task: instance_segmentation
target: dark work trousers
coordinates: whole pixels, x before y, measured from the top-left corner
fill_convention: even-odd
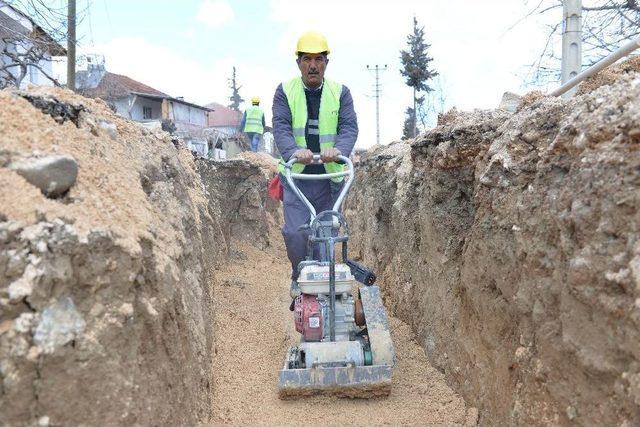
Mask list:
[[[298,276],[297,265],[306,258],[309,230],[298,230],[301,225],[309,224],[310,218],[310,213],[307,207],[289,187],[285,177],[281,175],[280,178],[284,188],[283,200],[284,224],[282,231],[288,255],[292,268],[292,280],[296,280]],[[313,205],[317,213],[327,210],[331,210],[342,188],[342,183],[334,183],[330,180],[294,180],[297,186]],[[319,249],[314,247],[314,259],[319,259]]]

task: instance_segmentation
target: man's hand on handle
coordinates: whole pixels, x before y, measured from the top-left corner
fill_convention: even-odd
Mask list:
[[[313,162],[313,152],[308,149],[300,149],[295,151],[293,155],[297,160],[297,162],[303,164],[307,165]],[[323,151],[319,154],[323,163],[327,163],[337,161],[339,156],[341,156],[341,152],[335,148],[330,148]]]
[[[329,148],[327,149],[322,151],[321,154],[321,158],[323,162],[323,163],[327,163],[337,161],[339,155],[340,157],[341,153],[338,149],[334,148]]]
[[[301,163],[306,165],[311,163],[313,160],[313,154],[311,150],[307,149],[300,149],[296,151],[295,151],[293,155],[297,160],[298,163]]]

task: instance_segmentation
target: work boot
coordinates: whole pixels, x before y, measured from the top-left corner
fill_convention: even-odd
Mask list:
[[[290,288],[290,295],[292,299],[294,299],[298,297],[301,293],[301,291],[297,281],[296,280],[292,280]]]

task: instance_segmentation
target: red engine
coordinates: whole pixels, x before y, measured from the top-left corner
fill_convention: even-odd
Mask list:
[[[323,319],[322,307],[315,295],[302,294],[295,299],[294,312],[295,326],[297,331],[303,335],[305,341],[310,342],[320,342],[323,336],[324,317]]]

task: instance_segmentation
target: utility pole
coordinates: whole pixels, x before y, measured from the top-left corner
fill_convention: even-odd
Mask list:
[[[582,6],[582,0],[563,0],[563,21],[562,44],[561,81],[562,85],[580,73],[582,62],[582,22],[581,18]],[[570,97],[576,92],[576,87],[562,95],[566,97]]]
[[[67,22],[68,26],[67,43],[67,88],[75,92],[75,88],[76,46],[76,0],[68,0],[68,16]]]
[[[387,71],[387,66],[385,63],[384,67],[381,67],[376,64],[374,67],[366,66],[367,70],[375,72],[375,82],[374,95],[376,99],[376,144],[380,145],[380,127],[379,122],[380,124],[379,109],[379,100],[381,92],[381,86],[379,82],[379,71]]]

